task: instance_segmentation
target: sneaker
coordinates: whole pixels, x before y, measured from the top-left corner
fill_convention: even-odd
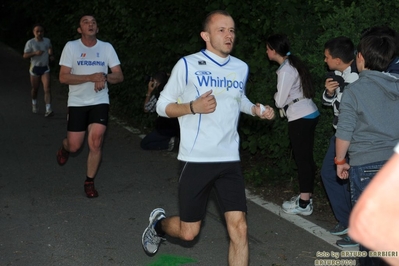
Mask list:
[[[298,197],[294,197],[289,201],[284,202],[282,206],[283,211],[288,214],[298,214],[306,216],[311,215],[313,211],[313,207],[312,200],[310,200],[310,203],[305,207],[307,208],[303,208],[299,206],[299,202],[300,196],[296,196]]]
[[[168,150],[169,152],[173,150],[175,145],[175,137],[172,137],[169,142]]]
[[[344,248],[355,247],[359,246],[359,244],[355,242],[348,236],[345,237],[341,239],[336,241],[336,244],[341,247]]]
[[[296,202],[298,201],[299,204],[300,195],[299,195],[297,196],[292,197],[289,201],[284,201],[282,205],[282,208],[288,210],[286,209],[295,208],[297,204]],[[310,204],[313,204],[313,200],[314,199],[310,198]]]
[[[348,227],[343,226],[342,224],[338,223],[334,228],[329,231],[332,235],[336,235],[338,236],[342,235],[347,234],[348,230]]]
[[[58,150],[56,158],[59,165],[64,165],[67,161],[69,157],[69,152],[65,150],[63,146],[60,146],[62,147]]]
[[[36,104],[32,104],[32,113],[37,113],[38,111],[37,105]]]
[[[161,208],[155,208],[151,213],[149,217],[149,225],[144,231],[142,235],[142,245],[144,250],[148,255],[152,255],[156,253],[162,240],[164,240],[164,238],[163,238],[156,233],[155,228],[155,224],[161,219],[166,218],[165,213],[165,211]]]
[[[47,117],[53,116],[54,114],[55,113],[51,110],[47,111],[46,111],[44,116]]]
[[[90,198],[98,197],[98,193],[94,186],[94,182],[92,180],[91,182],[85,181],[84,186],[84,190],[86,194],[87,197]]]
[[[294,208],[286,209],[283,208],[283,211],[288,214],[298,214],[306,216],[311,215],[313,211],[313,207],[312,203],[309,203],[306,208],[303,208],[299,206],[299,200],[298,203]]]

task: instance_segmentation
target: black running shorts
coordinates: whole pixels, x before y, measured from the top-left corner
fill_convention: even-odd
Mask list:
[[[214,187],[222,213],[230,211],[238,211],[247,212],[245,189],[245,185],[239,160],[236,162],[199,163],[187,162],[181,162],[181,172],[179,182],[179,213],[181,221],[188,222],[195,222],[203,220],[205,217],[208,199]]]
[[[109,104],[101,104],[97,105],[80,107],[68,107],[68,118],[67,131],[78,132],[86,131],[88,126],[93,123],[101,124],[107,126],[108,122],[108,118]]]
[[[33,66],[30,70],[30,74],[33,76],[41,76],[45,73],[49,72],[50,70],[48,66]]]

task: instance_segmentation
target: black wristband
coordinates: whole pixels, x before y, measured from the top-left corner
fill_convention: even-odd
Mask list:
[[[193,101],[189,101],[191,102],[189,104],[191,113],[194,115],[196,114],[193,109]]]

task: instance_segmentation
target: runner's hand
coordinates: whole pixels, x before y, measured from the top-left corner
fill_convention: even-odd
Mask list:
[[[197,113],[205,114],[214,112],[216,108],[217,104],[214,95],[212,95],[213,90],[209,90],[203,94],[192,103],[192,107],[194,112]]]

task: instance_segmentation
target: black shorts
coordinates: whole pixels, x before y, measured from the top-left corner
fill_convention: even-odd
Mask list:
[[[238,211],[247,212],[245,189],[245,185],[239,160],[236,162],[198,163],[188,162],[181,162],[181,172],[179,182],[179,213],[181,221],[188,222],[195,222],[203,220],[205,217],[208,199],[213,187],[215,190],[222,213],[230,211]]]
[[[48,66],[32,66],[30,70],[30,74],[33,76],[41,76],[45,73],[49,72],[50,70]]]
[[[93,123],[101,124],[107,126],[108,122],[108,118],[109,104],[101,104],[97,105],[80,107],[68,107],[68,118],[67,131],[78,132],[86,131],[88,126]]]

